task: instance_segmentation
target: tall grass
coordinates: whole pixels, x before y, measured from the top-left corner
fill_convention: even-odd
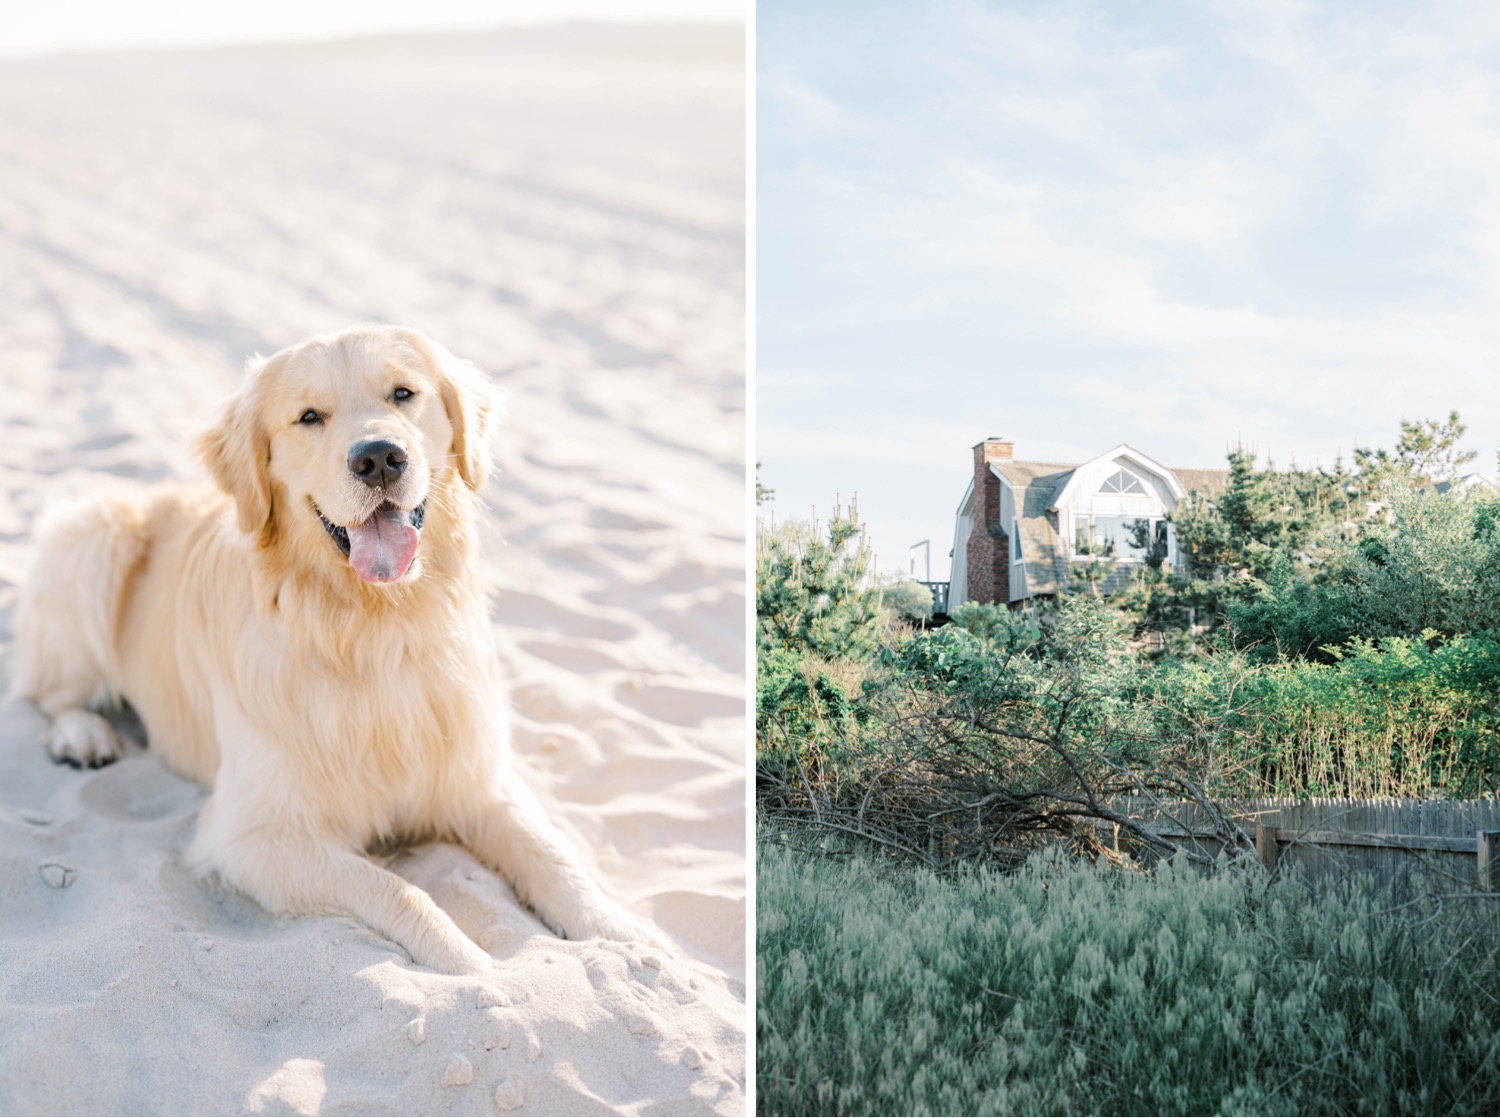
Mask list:
[[[1430,903],[1391,909],[1359,881],[1311,897],[1294,879],[1277,881],[1226,870],[1207,874],[1167,864],[1148,876],[1039,857],[1011,876],[975,869],[947,878],[858,858],[842,864],[762,843],[758,858],[758,1110],[764,1114],[1430,1114],[1493,1114],[1500,1101],[1500,963],[1495,932],[1500,910],[1491,898],[1451,899],[1438,916]]]
[[[1393,638],[1379,644],[1354,642],[1331,665],[1300,661],[1261,666],[1247,682],[1246,697],[1254,714],[1220,741],[1224,771],[1258,775],[1257,785],[1234,790],[1250,794],[1418,798],[1439,794],[1462,799],[1495,794],[1500,773],[1500,736],[1497,732],[1496,686],[1500,676],[1500,645],[1490,636],[1456,637],[1433,650],[1421,641]]]

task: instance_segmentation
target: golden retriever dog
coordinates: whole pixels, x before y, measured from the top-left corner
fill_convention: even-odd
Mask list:
[[[456,975],[486,970],[492,962],[424,892],[364,856],[371,844],[400,840],[457,842],[514,883],[519,898],[566,938],[655,939],[587,876],[531,793],[510,770],[505,707],[476,560],[478,495],[489,470],[485,433],[495,399],[478,372],[414,330],[366,325],[318,337],[249,364],[243,387],[198,447],[218,490],[166,485],[97,497],[48,518],[37,537],[35,567],[18,605],[18,689],[52,719],[47,745],[56,760],[95,767],[119,757],[120,741],[98,709],[127,700],[146,726],[149,744],[174,770],[210,788],[187,859],[198,872],[213,872],[272,912],[350,914],[401,945],[419,963]]]

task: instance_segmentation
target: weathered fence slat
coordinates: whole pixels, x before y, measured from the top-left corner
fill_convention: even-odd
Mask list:
[[[1478,830],[1476,834],[1478,873],[1480,888],[1491,891],[1500,888],[1500,830]]]
[[[1474,854],[1478,844],[1476,839],[1439,836],[1386,833],[1365,833],[1337,830],[1316,830],[1281,828],[1257,821],[1255,831],[1257,857],[1270,868],[1274,868],[1275,856],[1271,843],[1299,843],[1318,846],[1353,846],[1415,851],[1430,850]],[[1195,833],[1182,828],[1165,827],[1151,827],[1151,832],[1164,838],[1180,839],[1195,837]]]
[[[1257,858],[1270,869],[1293,853],[1298,864],[1332,870],[1339,864],[1367,868],[1384,881],[1405,874],[1406,859],[1427,855],[1444,860],[1447,871],[1475,876],[1483,889],[1500,891],[1500,801],[1429,801],[1272,798],[1260,800],[1226,802],[1219,805],[1225,816],[1253,833]],[[1164,804],[1143,798],[1123,797],[1112,805],[1166,839],[1197,839],[1214,844],[1203,811],[1196,803]],[[1468,866],[1449,860],[1454,856],[1467,856]],[[1340,858],[1354,862],[1336,863],[1327,860]]]
[[[1278,855],[1277,836],[1275,828],[1257,819],[1255,833],[1255,844],[1258,857],[1268,870],[1274,870]]]
[[[1377,847],[1400,850],[1436,850],[1471,854],[1476,852],[1476,839],[1392,833],[1360,833],[1332,830],[1297,830],[1286,828],[1276,828],[1277,839],[1286,842],[1301,842],[1315,845],[1358,846]]]

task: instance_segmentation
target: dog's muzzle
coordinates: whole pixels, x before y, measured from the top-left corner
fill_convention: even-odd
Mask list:
[[[410,510],[401,509],[390,502],[383,502],[367,520],[355,525],[343,526],[334,524],[315,505],[314,509],[331,539],[350,562],[359,577],[368,582],[390,582],[401,578],[411,566],[420,544],[420,534],[425,522],[425,500]]]

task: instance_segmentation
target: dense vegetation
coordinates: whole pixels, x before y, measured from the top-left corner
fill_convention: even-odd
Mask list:
[[[757,784],[761,843],[758,1019],[761,1113],[1489,1112],[1500,1100],[1496,945],[1476,931],[1497,917],[1493,897],[1394,905],[1354,883],[1311,899],[1295,880],[1269,884],[1222,800],[1269,795],[1474,798],[1500,795],[1500,494],[1440,485],[1466,463],[1457,414],[1442,422],[1403,423],[1396,451],[1358,449],[1353,470],[1277,470],[1236,451],[1222,491],[1196,495],[1173,516],[1185,569],[1149,561],[1115,594],[1099,594],[1101,563],[1083,565],[1076,592],[1017,611],[968,603],[939,628],[923,626],[912,589],[874,581],[856,510],[839,508],[825,525],[764,524],[758,547]],[[1191,800],[1225,853],[1221,864],[1182,870],[1203,848],[1162,838],[1119,806],[1125,794],[1164,805]]]
[[[887,606],[896,591],[871,581],[857,513],[843,508],[818,529],[798,522],[762,532],[759,546],[757,717],[760,802],[769,818],[819,822],[869,837],[920,861],[956,855],[1022,859],[1036,836],[1087,845],[1098,830],[1079,821],[1113,818],[1107,803],[1120,793],[1211,801],[1264,795],[1471,798],[1500,794],[1500,498],[1486,487],[1438,492],[1430,479],[1463,464],[1457,415],[1445,423],[1405,423],[1396,452],[1358,450],[1359,472],[1256,469],[1247,454],[1231,454],[1228,486],[1209,501],[1200,495],[1177,513],[1178,543],[1191,560],[1186,571],[1144,566],[1120,592],[1100,597],[1086,581],[1079,592],[1014,613],[1002,607],[964,604],[941,629],[917,629]]]
[[[757,1112],[765,1114],[1492,1114],[1500,1096],[1500,1031],[1495,1028],[1500,977],[1492,902],[1452,902],[1439,922],[1422,899],[1395,908],[1358,879],[1311,897],[1296,880],[1222,872],[1208,876],[1168,863],[1153,874],[1125,874],[1038,856],[1004,880],[981,868],[943,879],[921,870],[892,875],[861,857],[846,863],[795,855],[771,844],[758,856]]]

